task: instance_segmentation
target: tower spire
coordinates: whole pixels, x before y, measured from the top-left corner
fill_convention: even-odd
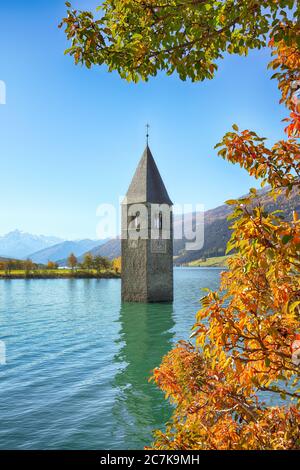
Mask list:
[[[145,127],[146,127],[146,143],[148,147],[149,137],[149,131],[150,125],[147,123]]]
[[[172,201],[170,199],[160,174],[149,147],[148,145],[144,151],[134,175],[126,195],[127,204],[143,203],[164,204],[172,205]]]

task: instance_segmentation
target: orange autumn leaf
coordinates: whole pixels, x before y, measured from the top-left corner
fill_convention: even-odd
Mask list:
[[[154,371],[153,379],[175,406],[173,418],[164,431],[157,431],[153,449],[231,449],[300,449],[300,403],[299,366],[295,358],[296,338],[300,338],[300,224],[296,212],[288,219],[283,219],[277,212],[265,213],[262,196],[252,189],[250,195],[239,200],[227,201],[235,208],[232,216],[232,235],[228,245],[228,251],[234,252],[228,262],[228,270],[223,273],[219,290],[215,292],[211,291],[202,299],[202,308],[197,314],[192,337],[196,344],[182,342],[165,356],[160,366]],[[295,91],[294,81],[300,79],[300,52],[296,42],[273,41],[269,44],[274,50],[271,67],[280,71],[276,74],[283,101],[291,112],[289,124],[286,130],[289,138],[277,142],[270,149],[265,143],[266,139],[249,130],[240,131],[236,125],[224,137],[220,145],[220,156],[243,168],[251,175],[270,185],[274,198],[283,195],[287,197],[290,192],[300,193],[300,128],[299,109],[293,95]],[[299,33],[299,24],[291,25],[294,39]],[[276,403],[276,407],[263,399],[271,396]]]

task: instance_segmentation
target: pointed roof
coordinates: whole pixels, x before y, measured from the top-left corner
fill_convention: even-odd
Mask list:
[[[173,203],[170,199],[160,174],[148,145],[147,145],[144,151],[128,190],[126,196],[126,203],[129,204],[150,202],[148,203],[167,204],[172,205]]]

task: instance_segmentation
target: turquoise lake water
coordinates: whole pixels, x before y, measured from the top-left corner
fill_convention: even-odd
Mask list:
[[[170,416],[170,407],[159,390],[148,381],[151,370],[159,364],[163,356],[178,339],[188,339],[199,305],[203,287],[217,288],[221,270],[216,268],[176,268],[174,272],[174,304],[120,304],[121,281],[117,279],[105,280],[0,280],[0,339],[6,343],[6,364],[0,366],[0,449],[140,449],[151,443],[153,429],[161,428]]]

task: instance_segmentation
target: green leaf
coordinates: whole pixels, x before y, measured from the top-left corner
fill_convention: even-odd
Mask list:
[[[227,148],[224,148],[218,152],[218,155],[224,158],[225,158],[227,152]]]
[[[237,133],[239,131],[239,127],[235,124],[233,124],[232,127]]]
[[[293,237],[292,235],[284,235],[282,239],[283,244],[287,244]]]
[[[266,367],[269,367],[270,365],[270,359],[269,358],[265,358],[265,363]]]
[[[231,199],[224,202],[228,205],[234,205],[238,203],[238,201],[233,199]]]
[[[223,142],[219,142],[221,143],[217,143],[214,147],[214,149],[216,149],[224,145]]]

